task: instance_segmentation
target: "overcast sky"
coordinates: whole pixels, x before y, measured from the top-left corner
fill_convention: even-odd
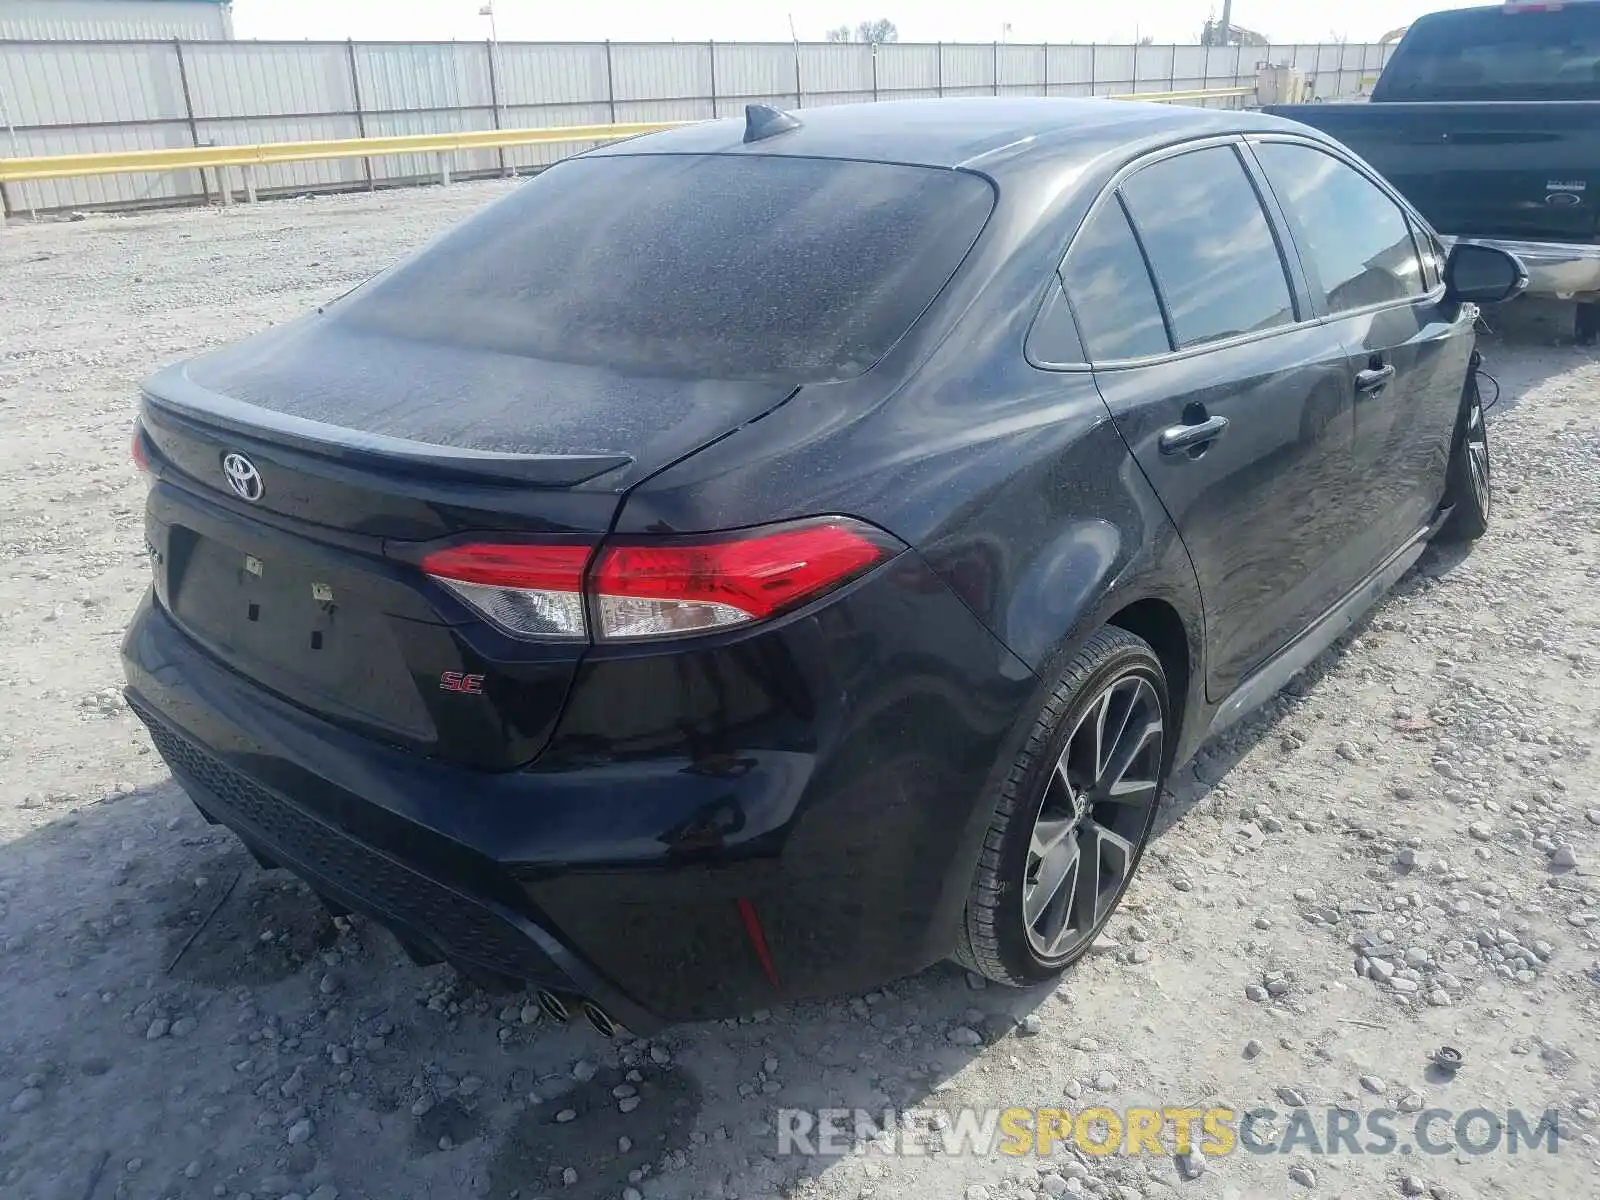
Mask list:
[[[821,40],[828,27],[884,16],[895,22],[904,41],[1134,41],[1136,33],[1160,41],[1195,42],[1206,18],[1220,11],[1220,0],[893,0],[571,0],[495,0],[495,18],[501,40],[788,40],[791,16],[801,40]],[[489,21],[477,13],[485,0],[233,0],[235,34],[240,38],[446,40],[476,40],[488,37]],[[1453,5],[1442,0],[1235,0],[1233,23],[1263,32],[1279,42],[1333,40],[1370,41],[1430,10]]]

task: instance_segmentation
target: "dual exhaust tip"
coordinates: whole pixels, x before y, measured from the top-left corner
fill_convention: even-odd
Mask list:
[[[578,1003],[584,1017],[601,1035],[608,1038],[616,1036],[619,1031],[619,1025],[602,1007],[588,999],[579,999]],[[553,1020],[559,1023],[566,1023],[571,1020],[572,1013],[567,1002],[561,995],[546,989],[538,989],[535,994],[540,1008]]]

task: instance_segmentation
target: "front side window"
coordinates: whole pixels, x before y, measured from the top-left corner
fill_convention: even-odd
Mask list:
[[[1256,153],[1280,201],[1298,227],[1296,236],[1312,270],[1328,296],[1329,312],[1336,313],[1424,294],[1429,290],[1406,217],[1400,208],[1370,180],[1333,156],[1309,146],[1287,143],[1257,144]]]
[[[1099,207],[1075,240],[1063,266],[1062,278],[1083,334],[1092,363],[1165,354],[1170,348],[1162,315],[1146,265],[1120,202],[1114,195]]]
[[[1167,305],[1178,347],[1192,346],[1294,323],[1295,315],[1289,284],[1272,230],[1252,184],[1234,148],[1223,146],[1187,153],[1155,163],[1129,178],[1121,189]]]

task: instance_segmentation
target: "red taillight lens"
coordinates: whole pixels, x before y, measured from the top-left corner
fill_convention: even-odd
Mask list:
[[[828,518],[713,538],[604,546],[590,578],[600,638],[613,640],[661,637],[734,626],[765,619],[796,607],[848,582],[895,553],[901,546],[880,531],[847,518]]]
[[[571,544],[470,544],[436,551],[423,558],[422,569],[494,623],[514,635],[537,638],[578,639],[588,636],[590,614],[600,640],[650,639],[739,626],[791,610],[848,582],[904,548],[884,532],[848,518],[830,517],[730,534],[693,538],[640,540],[604,546],[585,578],[592,546]]]
[[[144,442],[144,436],[142,426],[136,423],[132,436],[130,452],[132,461],[138,471],[149,474],[152,469]]]
[[[472,544],[439,550],[424,557],[422,569],[507,632],[520,636],[562,639],[586,638],[582,577],[593,547],[579,544],[532,545],[514,544]]]

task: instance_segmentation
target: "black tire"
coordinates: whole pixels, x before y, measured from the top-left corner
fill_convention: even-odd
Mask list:
[[[1600,343],[1600,302],[1584,302],[1576,305],[1574,328],[1576,341],[1580,345],[1590,346]]]
[[[1001,783],[992,818],[974,870],[955,958],[971,971],[1005,985],[1026,986],[1053,978],[1085,952],[1116,908],[1143,855],[1166,782],[1173,736],[1166,679],[1159,658],[1145,641],[1121,628],[1105,627],[1090,638],[1059,677],[1038,714],[1026,742]],[[1081,901],[1082,910],[1064,917],[1073,936],[1055,953],[1044,953],[1036,943],[1044,935],[1025,917],[1024,898],[1044,885],[1037,876],[1045,861],[1035,862],[1035,831],[1047,804],[1060,807],[1065,801],[1076,811],[1077,832],[1063,834],[1056,844],[1075,843],[1082,871],[1059,886],[1069,908]],[[1152,749],[1147,744],[1113,785],[1124,791],[1149,779],[1153,784],[1146,814],[1134,815],[1124,801],[1088,799],[1102,791],[1100,783],[1075,789],[1068,780],[1070,761],[1093,731],[1087,721],[1109,730],[1115,723],[1120,697],[1127,697],[1128,713],[1105,756],[1121,758],[1130,728],[1141,729],[1148,713],[1159,712],[1160,727]],[[1108,852],[1121,876],[1113,893],[1099,891],[1099,880]],[[1094,846],[1094,886],[1083,885],[1092,842]],[[1102,838],[1116,828],[1115,845]],[[1095,710],[1103,696],[1109,697],[1104,709]]]
[[[1442,542],[1459,543],[1475,541],[1487,532],[1492,510],[1492,482],[1488,434],[1476,379],[1470,376],[1463,397],[1462,406],[1447,472],[1447,484],[1444,502],[1453,511],[1436,538]]]

